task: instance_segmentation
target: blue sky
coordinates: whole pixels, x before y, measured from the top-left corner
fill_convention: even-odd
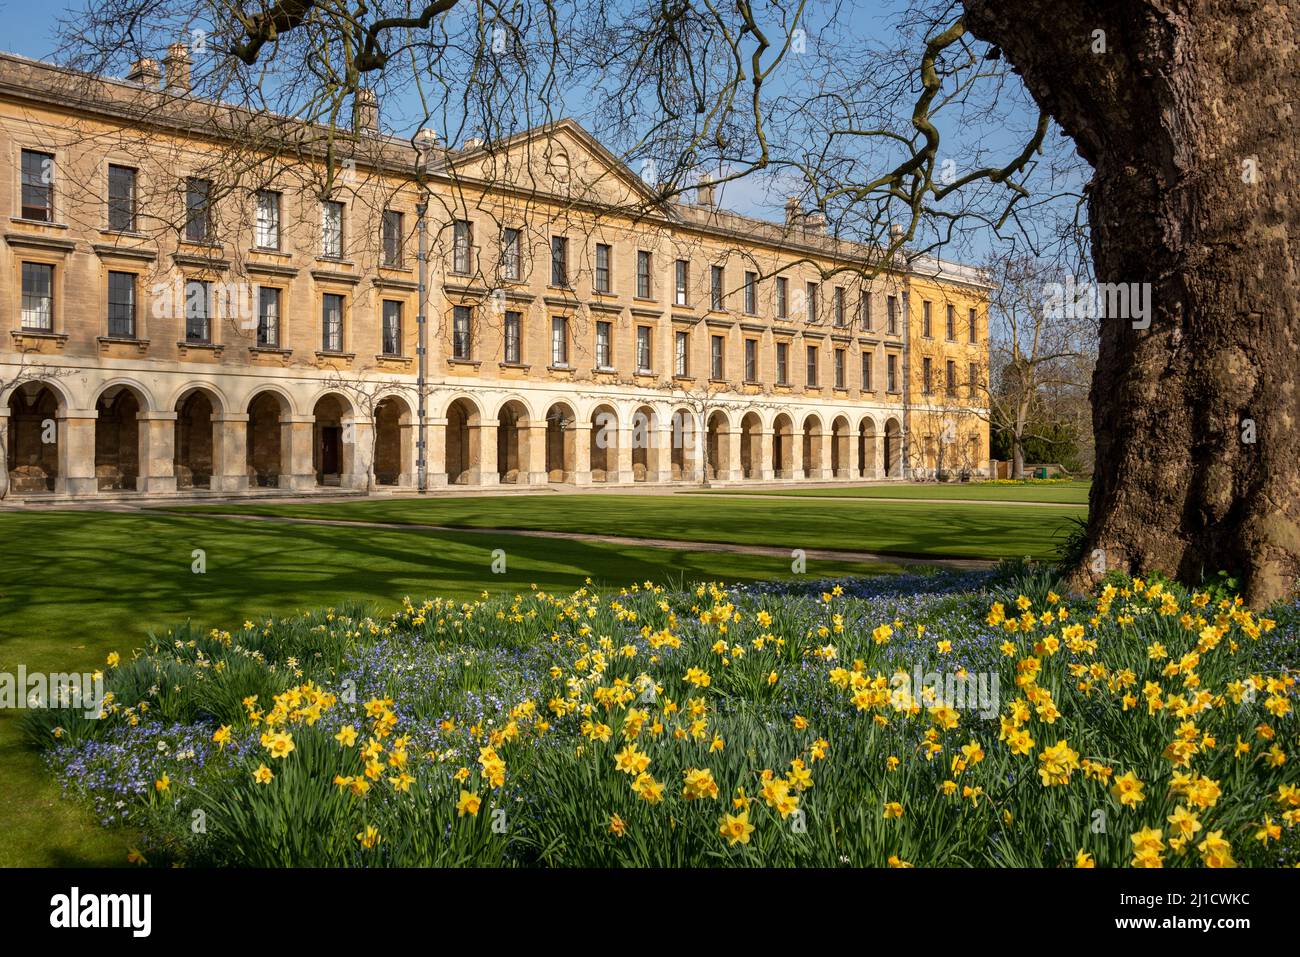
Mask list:
[[[0,4],[0,49],[39,59],[51,59],[56,46],[56,29],[59,18],[75,17],[88,0],[56,0],[40,5],[14,3]],[[777,184],[751,178],[726,184],[719,198],[723,206],[740,212],[775,219],[781,216],[782,191]],[[849,6],[853,33],[868,42],[875,40],[888,41],[895,34],[891,22],[906,0],[857,0]],[[387,103],[385,117],[401,125],[401,117],[413,117],[418,113],[413,104]],[[959,254],[962,259],[978,258],[986,253],[996,237],[982,236]],[[582,102],[571,94],[566,99],[565,111],[581,120],[592,104]],[[1012,155],[1020,144],[998,143],[996,132],[983,134],[1001,152]],[[943,131],[954,152],[959,151],[963,131]],[[810,4],[809,34],[816,34],[816,4]],[[1028,120],[1029,111],[1025,110],[1017,115]],[[409,130],[394,130],[406,134]]]

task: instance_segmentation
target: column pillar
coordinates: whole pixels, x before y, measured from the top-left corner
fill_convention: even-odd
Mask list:
[[[592,423],[588,422],[575,422],[571,427],[573,434],[573,467],[572,482],[577,485],[591,485],[591,451]]]
[[[499,425],[495,420],[470,427],[471,447],[477,446],[477,462],[474,468],[477,476],[471,476],[471,484],[486,485],[499,485],[498,444],[498,433]]]
[[[413,488],[418,484],[418,476],[415,463],[418,457],[418,447],[419,431],[418,420],[399,424],[400,446],[400,473],[398,479],[398,487]]]
[[[804,455],[805,441],[805,431],[791,427],[791,474],[786,478],[799,479],[804,479],[805,459]]]
[[[446,465],[446,428],[449,421],[445,418],[428,418],[428,447],[426,451],[427,480],[429,487],[440,487],[447,486],[448,480]]]
[[[341,487],[362,490],[367,489],[370,469],[373,464],[374,451],[374,421],[357,415],[342,421],[343,430],[342,467],[343,472],[340,478]]]
[[[727,434],[725,443],[727,451],[727,466],[726,473],[718,475],[720,479],[728,481],[743,481],[744,475],[741,452],[743,428],[733,428]]]
[[[610,432],[617,437],[617,445],[614,451],[614,472],[608,478],[608,482],[629,483],[634,482],[633,469],[633,456],[632,452],[633,430],[629,425]],[[650,460],[647,454],[647,462]]]
[[[178,413],[174,411],[143,411],[136,414],[139,425],[139,474],[136,485],[140,492],[151,494],[176,493],[175,458],[175,432]]]
[[[812,474],[813,479],[824,481],[833,478],[831,451],[831,443],[834,439],[833,432],[829,431],[822,431],[813,450],[814,460]]]
[[[521,471],[527,475],[527,483],[533,485],[545,485],[549,482],[546,467],[547,426],[544,418],[528,422],[527,463],[521,463]]]
[[[860,446],[860,433],[852,428],[848,433],[848,460],[842,477],[850,479],[860,478],[858,470]]]
[[[760,481],[770,481],[775,477],[774,454],[774,431],[760,428],[753,432],[751,442],[757,443],[757,449],[751,448],[751,454],[756,464],[754,478]]]
[[[883,432],[876,434],[872,447],[869,450],[868,467],[872,477],[878,479],[886,477],[884,455],[885,443],[885,435]]]
[[[298,491],[310,490],[316,488],[316,473],[314,461],[314,430],[315,416],[294,416],[282,414],[280,418],[281,438],[281,472],[279,480],[280,488]]]
[[[672,466],[674,447],[674,434],[670,420],[667,426],[662,425],[655,432],[657,439],[654,450],[656,454],[655,471],[658,478],[647,477],[647,481],[672,482]]]
[[[211,485],[212,491],[233,492],[246,490],[249,486],[247,454],[247,430],[250,417],[248,413],[214,413],[211,417],[213,432],[213,470]]]
[[[95,471],[95,427],[98,414],[97,409],[83,410],[69,410],[57,417],[59,468],[55,489],[57,493],[79,496],[91,496],[97,494],[98,486]]]

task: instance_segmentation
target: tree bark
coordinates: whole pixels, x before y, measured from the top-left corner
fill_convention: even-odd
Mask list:
[[[1193,583],[1221,569],[1239,575],[1248,602],[1257,606],[1296,591],[1300,567],[1300,275],[1300,151],[1295,130],[1300,99],[1300,4],[1275,0],[964,0],[968,30],[1001,48],[1038,103],[1057,120],[1095,171],[1089,195],[1093,255],[1100,283],[1151,283],[1150,328],[1116,317],[1101,318],[1098,361],[1091,391],[1096,458],[1088,531],[1089,551],[1101,549],[1107,568],[1172,574]],[[1075,577],[1081,584],[1089,575],[1090,553]],[[1095,52],[1098,30],[1104,31],[1105,52]]]

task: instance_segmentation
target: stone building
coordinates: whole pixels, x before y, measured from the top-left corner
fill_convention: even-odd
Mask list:
[[[563,483],[842,481],[942,472],[981,474],[987,469],[987,286],[972,268],[926,258],[864,278],[872,250],[828,236],[822,218],[791,203],[781,224],[724,212],[706,185],[684,201],[666,201],[573,121],[565,120],[494,143],[443,144],[428,130],[409,140],[381,135],[374,98],[362,96],[350,131],[324,130],[203,100],[190,93],[188,52],[176,45],[163,62],[141,61],[126,80],[92,77],[15,56],[0,54],[0,159],[11,171],[1,195],[0,414],[11,492],[37,497],[250,490]],[[421,310],[421,244],[427,277]]]

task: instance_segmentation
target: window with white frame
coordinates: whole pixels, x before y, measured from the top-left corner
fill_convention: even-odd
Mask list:
[[[53,332],[53,292],[54,268],[51,264],[23,262],[21,270],[22,300],[21,315],[22,328],[27,330]]]
[[[270,190],[259,190],[256,194],[256,210],[255,243],[258,248],[278,250],[280,246],[280,207],[281,193]]]
[[[322,258],[341,259],[343,251],[343,223],[344,203],[337,201],[327,200],[322,203],[321,210],[322,221],[321,226],[322,239],[321,254]]]

